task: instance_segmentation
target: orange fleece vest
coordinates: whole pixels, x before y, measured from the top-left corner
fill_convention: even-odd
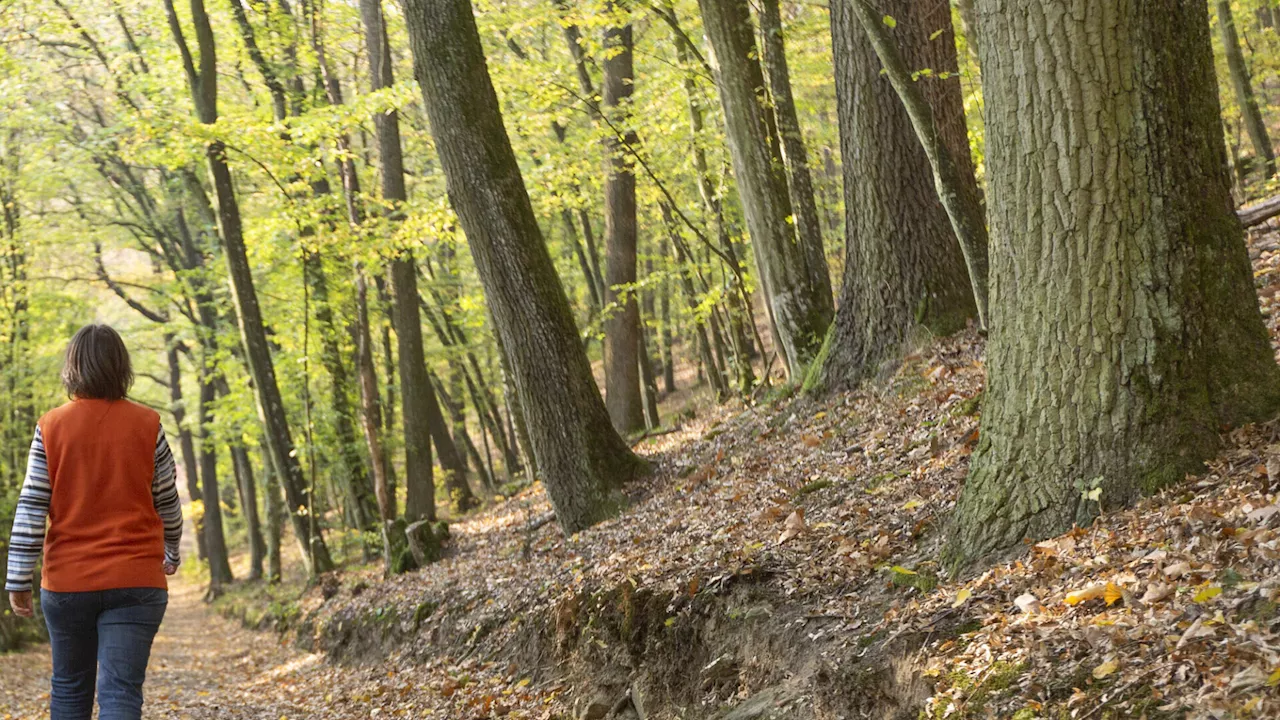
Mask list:
[[[76,399],[44,415],[39,422],[47,457],[51,495],[41,586],[52,592],[81,592],[140,587],[165,589],[163,524],[155,508],[152,493],[155,453],[161,418],[155,411],[126,400]]]

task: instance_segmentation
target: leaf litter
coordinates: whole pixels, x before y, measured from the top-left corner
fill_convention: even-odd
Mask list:
[[[1104,513],[1093,525],[1029,546],[1021,556],[956,581],[941,577],[935,556],[977,440],[983,377],[981,338],[966,332],[913,353],[886,387],[813,400],[804,398],[723,407],[639,446],[656,471],[632,487],[632,506],[620,517],[567,538],[549,521],[551,506],[538,485],[453,525],[448,557],[425,570],[383,581],[377,567],[351,568],[336,576],[336,592],[313,587],[298,602],[300,643],[335,618],[374,612],[401,619],[400,643],[340,664],[300,650],[286,636],[246,631],[179,596],[158,645],[149,685],[149,717],[178,718],[560,717],[572,715],[591,689],[587,679],[511,651],[525,624],[591,590],[626,584],[693,596],[714,591],[736,576],[756,574],[807,616],[832,621],[809,637],[827,647],[882,647],[910,633],[924,636],[907,667],[927,681],[926,717],[1259,717],[1280,717],[1280,428],[1276,423],[1247,426],[1223,435],[1223,449],[1204,471],[1125,511]],[[37,650],[0,659],[0,718],[46,718],[48,652]],[[1252,234],[1250,252],[1274,342],[1280,320],[1280,244],[1273,233]],[[708,696],[705,707],[744,700],[760,689],[743,675],[728,695]],[[475,628],[462,639],[447,634],[445,624]],[[948,618],[955,632],[937,631]]]

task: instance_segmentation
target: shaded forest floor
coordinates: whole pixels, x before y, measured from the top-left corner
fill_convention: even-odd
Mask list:
[[[726,406],[638,446],[656,470],[632,488],[633,504],[623,516],[566,539],[550,521],[550,506],[538,486],[453,525],[448,557],[429,569],[384,581],[376,567],[350,568],[310,588],[245,586],[219,601],[215,609],[248,625],[283,633],[252,633],[210,613],[190,586],[179,587],[156,650],[147,718],[510,717],[514,718],[829,717],[971,718],[1280,717],[1280,423],[1244,427],[1224,435],[1222,451],[1204,471],[1129,510],[1108,508],[1096,525],[1027,548],[1020,556],[963,579],[946,579],[935,561],[978,432],[983,378],[981,339],[970,333],[932,343],[914,354],[885,388],[817,399],[777,396],[752,407]],[[43,718],[47,655],[38,651],[0,659],[0,717]],[[1272,338],[1280,337],[1280,237],[1262,232],[1251,238],[1251,253]]]

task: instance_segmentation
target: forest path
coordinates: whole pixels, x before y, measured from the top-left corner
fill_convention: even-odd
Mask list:
[[[353,673],[326,664],[320,656],[297,651],[280,644],[275,634],[251,632],[211,612],[201,599],[202,588],[190,581],[173,582],[169,608],[153,649],[146,690],[145,719],[184,720],[242,719],[263,720],[368,717],[369,707],[346,701],[352,696],[341,686],[369,677],[368,671]],[[0,657],[0,720],[47,720],[50,662],[47,645],[21,653]],[[384,668],[375,671],[385,679],[388,671]]]

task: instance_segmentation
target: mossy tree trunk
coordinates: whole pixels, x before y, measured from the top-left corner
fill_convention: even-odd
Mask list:
[[[858,161],[843,163],[847,246],[847,257],[840,304],[819,365],[813,369],[808,385],[830,389],[847,388],[895,370],[916,328],[922,326],[939,336],[959,330],[977,312],[964,257],[935,188],[931,167],[906,111],[855,14],[850,0],[834,0],[830,9],[842,156]],[[913,68],[932,68],[937,74],[921,77],[918,83],[931,105],[953,153],[965,160],[961,174],[975,198],[978,192],[969,153],[958,76],[942,79],[939,74],[956,70],[955,50],[947,0],[881,0],[878,10],[897,19],[894,36],[906,62]]]
[[[713,51],[711,60],[725,117],[726,134],[733,161],[733,168],[762,282],[777,335],[777,342],[790,377],[797,377],[818,352],[834,313],[829,273],[822,247],[795,234],[793,212],[777,128],[770,110],[747,0],[699,0],[705,31]]]
[[[612,427],[577,332],[569,304],[545,244],[508,138],[486,63],[471,4],[466,0],[407,0],[404,4],[416,77],[421,88],[451,201],[467,238],[502,347],[508,356],[539,476],[543,480],[562,528],[571,534],[615,513],[623,501],[621,486],[644,467]]]
[[[958,565],[1063,531],[1183,477],[1216,450],[1221,426],[1271,415],[1276,410],[1280,380],[1260,314],[1241,229],[1229,193],[1206,5],[1202,0],[1108,0],[1090,11],[1032,0],[978,1],[984,83],[992,249],[991,337],[987,348],[988,383],[979,443],[954,516],[949,556]]]

